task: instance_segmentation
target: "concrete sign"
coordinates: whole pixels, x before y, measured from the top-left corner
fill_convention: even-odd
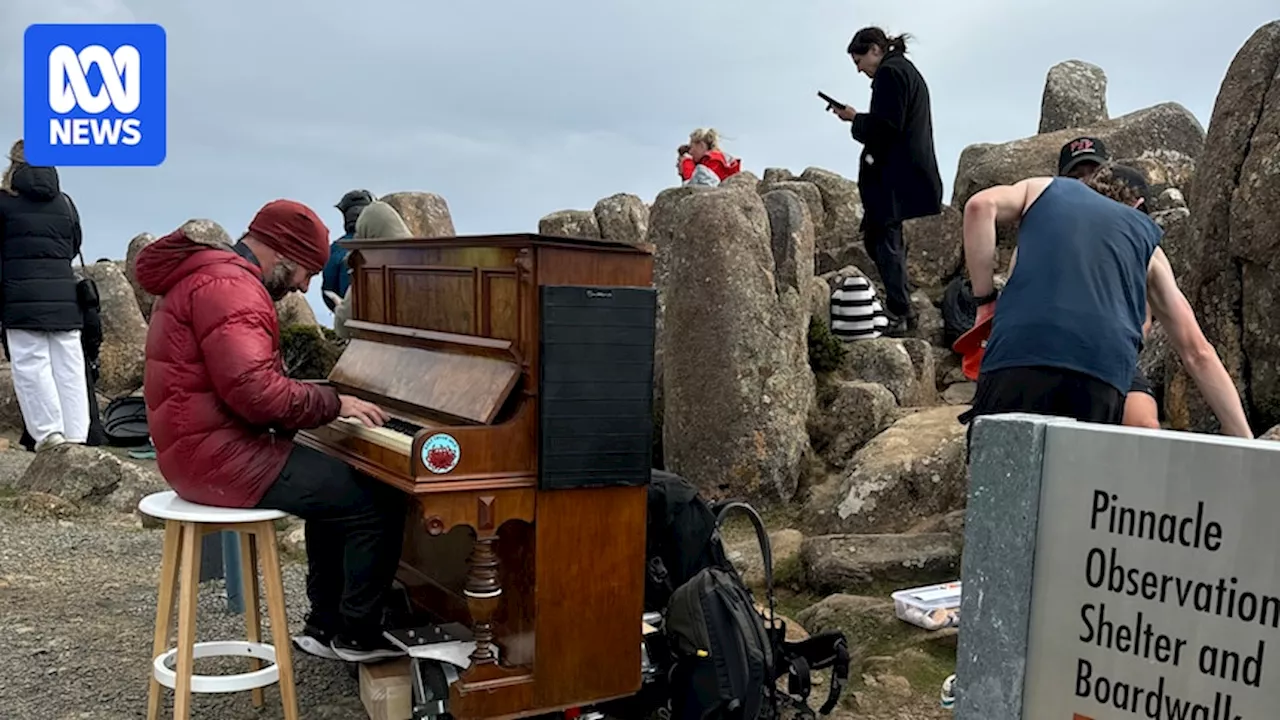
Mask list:
[[[975,426],[965,550],[956,715],[961,720],[1264,720],[1280,717],[1280,443],[1086,424],[1024,415],[984,418]]]

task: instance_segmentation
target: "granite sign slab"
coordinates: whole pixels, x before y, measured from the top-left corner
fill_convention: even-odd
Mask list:
[[[975,424],[964,562],[956,714],[960,720],[1201,720],[1265,720],[1280,717],[1280,444],[1207,435],[1103,426],[1023,415],[984,418]]]

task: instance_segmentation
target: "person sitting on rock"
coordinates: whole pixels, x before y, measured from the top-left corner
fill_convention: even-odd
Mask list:
[[[1085,180],[1111,159],[1102,140],[1094,137],[1082,136],[1068,142],[1060,149],[1058,171],[1059,176]],[[1126,396],[1122,425],[1160,429],[1159,411],[1152,385],[1139,366],[1135,365],[1134,376]],[[1153,324],[1149,307],[1139,346],[1139,354]],[[1149,199],[1144,197],[1136,207],[1141,211],[1149,214]],[[1016,249],[1010,265],[1010,272],[1016,259]]]
[[[323,270],[322,281],[322,298],[331,311],[335,309],[336,302],[331,299],[330,294],[340,298],[346,294],[349,284],[349,270],[346,265],[347,250],[338,244],[342,240],[351,239],[354,235],[357,220],[362,210],[374,201],[370,191],[361,189],[347,192],[335,206],[344,215],[344,235],[329,246],[329,257]]]
[[[712,128],[694,130],[690,135],[689,143],[678,148],[678,170],[684,186],[717,186],[724,180],[741,171],[740,159],[727,155],[720,146],[718,132]]]
[[[390,205],[381,201],[376,201],[365,207],[360,214],[355,226],[354,239],[394,239],[413,237],[411,232],[397,211]],[[334,310],[334,332],[341,338],[348,338],[344,325],[350,318],[350,287],[340,300],[334,300],[326,290],[326,295]]]
[[[145,401],[160,472],[179,496],[191,502],[220,507],[251,507],[281,510],[305,520],[310,609],[303,635],[294,639],[300,650],[323,657],[363,663],[402,655],[382,634],[383,607],[399,562],[405,502],[398,492],[340,461],[291,441],[296,430],[320,427],[343,416],[376,428],[389,416],[377,406],[324,385],[293,380],[284,373],[275,303],[293,290],[305,293],[312,277],[321,272],[328,257],[328,230],[310,207],[288,200],[276,200],[262,207],[234,247],[224,229],[209,220],[193,220],[142,250],[136,261],[136,281],[156,298],[146,341]]]
[[[89,394],[82,336],[84,320],[72,262],[81,252],[82,232],[79,215],[71,199],[61,189],[57,168],[32,166],[26,162],[23,140],[16,141],[9,152],[10,164],[0,180],[0,296],[3,302],[2,320],[16,398],[36,452],[67,443],[85,444],[90,430]]]
[[[1123,421],[1125,396],[1131,385],[1148,304],[1184,364],[1221,423],[1224,434],[1252,438],[1238,392],[1212,345],[1205,338],[1190,306],[1177,285],[1164,252],[1158,247],[1164,231],[1148,216],[1135,208],[1146,194],[1145,180],[1137,170],[1106,164],[1082,183],[1065,177],[1037,177],[975,193],[964,207],[964,253],[979,311],[975,328],[989,323],[990,328],[972,408],[959,417],[964,424],[979,416],[1007,412],[1028,412],[1117,425]],[[1019,222],[1016,267],[998,298],[994,286],[997,223]]]

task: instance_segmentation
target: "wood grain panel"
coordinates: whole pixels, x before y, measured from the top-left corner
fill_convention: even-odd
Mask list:
[[[475,273],[472,268],[425,268],[393,267],[388,270],[393,310],[389,320],[390,324],[450,333],[476,334],[477,326]]]
[[[581,703],[634,693],[641,687],[640,650],[642,635],[639,619],[643,613],[647,487],[597,488],[538,492],[536,514],[536,586],[538,591],[536,683],[535,703],[541,708]]]
[[[521,368],[514,363],[493,358],[449,353],[418,348],[374,343],[353,338],[328,377],[333,384],[355,386],[372,395],[385,397],[398,403],[419,406],[437,413],[476,423],[487,424],[496,416],[519,378]]]

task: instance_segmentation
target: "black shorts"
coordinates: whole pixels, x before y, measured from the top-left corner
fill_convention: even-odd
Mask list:
[[[1096,378],[1076,371],[1050,367],[1018,367],[980,374],[971,409],[959,416],[960,422],[968,424],[977,416],[1014,412],[1018,412],[1065,417],[1087,422],[1121,425],[1123,421],[1125,396],[1112,386]],[[967,445],[973,428],[970,424],[966,441]]]
[[[1155,394],[1153,388],[1140,367],[1135,367],[1133,378],[1128,393],[1140,392],[1147,394],[1154,398]]]

